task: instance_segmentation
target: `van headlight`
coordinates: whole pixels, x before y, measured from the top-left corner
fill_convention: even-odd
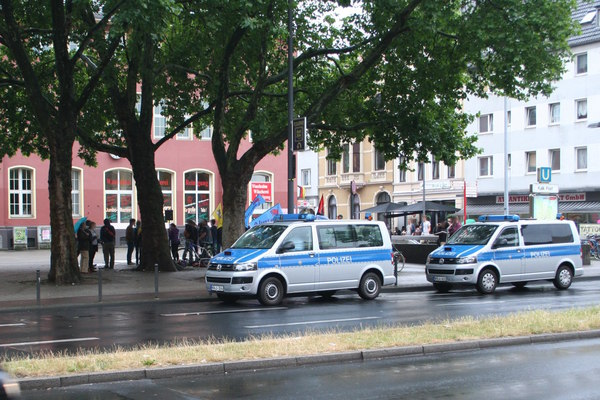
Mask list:
[[[250,271],[257,270],[257,263],[255,262],[249,262],[245,263],[235,264],[235,271]]]
[[[426,262],[426,264],[429,264],[431,260],[431,255],[429,255],[431,254],[427,255]]]
[[[477,257],[475,256],[470,256],[466,257],[462,257],[457,260],[457,264],[470,264],[477,263]]]

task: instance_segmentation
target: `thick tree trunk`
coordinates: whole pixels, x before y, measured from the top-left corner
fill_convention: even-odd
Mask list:
[[[128,139],[128,144],[131,163],[136,184],[138,205],[140,210],[140,217],[142,229],[141,268],[148,271],[154,271],[154,265],[158,265],[160,271],[177,271],[172,259],[168,242],[168,238],[164,223],[163,206],[164,199],[155,168],[155,154],[152,142],[148,139],[149,135],[132,133]]]
[[[78,266],[74,231],[72,215],[71,182],[72,152],[74,140],[74,134],[67,132],[60,131],[48,134],[48,144],[50,152],[50,162],[48,182],[52,239],[51,244],[51,265],[48,277],[49,281],[59,284],[66,284],[79,283],[81,278]]]
[[[245,232],[244,216],[245,210],[248,205],[248,192],[247,188],[252,176],[253,168],[249,167],[240,169],[242,170],[228,171],[224,174],[221,170],[221,178],[223,190],[223,248],[227,248]]]

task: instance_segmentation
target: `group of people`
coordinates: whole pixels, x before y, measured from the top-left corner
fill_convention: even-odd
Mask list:
[[[104,219],[99,236],[96,232],[96,222],[88,220],[81,223],[76,233],[78,255],[80,259],[79,267],[81,273],[92,273],[96,271],[94,259],[101,243],[103,252],[105,265],[105,269],[114,269],[115,257],[115,247],[116,235],[115,230],[109,219]],[[128,249],[128,264],[131,264],[131,256],[135,247],[136,252],[136,263],[139,263],[139,246],[141,242],[141,225],[135,225],[135,219],[132,219],[127,229],[135,227],[132,238],[131,252],[129,246],[130,243],[129,236],[127,237]]]
[[[440,243],[443,243],[462,226],[458,217],[457,216],[449,217],[446,221],[438,223],[433,231],[432,230],[431,222],[429,216],[425,216],[422,220],[422,224],[418,224],[415,218],[411,218],[408,225],[400,230],[396,227],[395,234],[416,236],[433,234],[438,235]]]
[[[189,254],[191,260],[198,253],[198,246],[211,247],[213,254],[220,252],[222,231],[221,228],[218,228],[215,219],[210,219],[210,227],[205,219],[201,219],[197,225],[193,219],[187,220],[184,228],[185,248],[184,252],[182,256],[185,260]],[[179,262],[178,248],[180,244],[180,239],[179,230],[175,224],[171,223],[168,231],[168,235],[173,259]]]

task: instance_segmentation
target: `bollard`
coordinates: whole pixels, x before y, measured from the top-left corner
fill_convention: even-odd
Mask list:
[[[102,269],[100,268],[98,268],[98,302],[102,302]]]
[[[40,303],[41,294],[40,296],[41,283],[41,280],[40,269],[36,270],[36,301],[39,306]]]
[[[155,286],[155,299],[158,299],[159,296],[158,295],[159,290],[158,289],[158,271],[159,269],[158,264],[155,264],[154,267]]]
[[[393,255],[394,268],[395,286],[398,286],[398,269],[397,271],[398,265],[398,257],[397,252],[394,252]]]

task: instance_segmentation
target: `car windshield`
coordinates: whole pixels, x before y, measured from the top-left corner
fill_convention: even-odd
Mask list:
[[[287,225],[275,224],[277,225],[270,224],[265,225],[259,225],[252,228],[243,234],[234,244],[231,248],[238,249],[270,249],[276,241],[287,227]]]
[[[483,245],[487,244],[490,238],[499,226],[497,225],[484,224],[486,225],[466,225],[461,228],[454,234],[450,238],[447,242],[447,244]]]

